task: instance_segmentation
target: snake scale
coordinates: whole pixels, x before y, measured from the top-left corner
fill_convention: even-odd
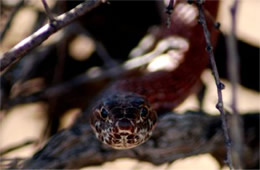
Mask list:
[[[180,104],[189,95],[193,92],[200,80],[201,73],[208,65],[208,55],[205,49],[206,45],[202,28],[198,22],[198,11],[194,4],[190,5],[185,1],[176,1],[175,8],[171,18],[171,24],[169,28],[164,25],[160,27],[159,33],[157,38],[162,40],[171,36],[175,36],[188,42],[188,48],[184,53],[183,59],[176,69],[169,71],[159,71],[153,72],[140,76],[123,79],[114,82],[112,86],[107,89],[95,103],[90,114],[90,124],[95,133],[97,138],[105,144],[116,149],[127,149],[135,147],[147,141],[156,125],[157,119],[157,114],[170,111]],[[204,6],[210,16],[216,17],[218,6],[218,1],[205,1]],[[213,21],[207,19],[209,30],[211,34],[211,40],[214,44],[217,36],[217,32],[213,25]]]

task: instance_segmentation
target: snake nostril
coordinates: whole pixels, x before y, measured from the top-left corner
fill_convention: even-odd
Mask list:
[[[126,119],[123,119],[118,122],[118,126],[120,130],[131,130],[132,128],[131,122],[130,121]]]

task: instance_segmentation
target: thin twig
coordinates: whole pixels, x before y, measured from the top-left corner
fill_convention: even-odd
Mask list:
[[[21,168],[20,165],[22,165],[25,160],[29,158],[18,158],[20,157],[12,158],[4,158],[0,157],[0,169],[16,169]]]
[[[138,57],[128,60],[121,65],[114,67],[108,69],[100,70],[100,74],[95,76],[91,76],[84,74],[78,76],[71,80],[53,86],[40,92],[35,93],[28,96],[17,97],[9,101],[5,107],[3,108],[7,109],[12,107],[18,104],[22,104],[29,103],[45,99],[50,99],[56,97],[54,96],[59,96],[83,84],[94,82],[94,81],[107,79],[112,80],[122,76],[132,70],[134,70],[149,64],[153,59],[169,49],[176,49],[183,53],[187,48],[176,45],[176,41],[180,41],[179,45],[186,42],[180,38],[176,37],[170,37],[159,41],[154,50],[148,53]]]
[[[30,51],[41,44],[44,41],[51,35],[67,25],[94,8],[99,5],[102,1],[98,0],[88,0],[78,5],[74,8],[67,12],[57,17],[55,21],[56,21],[54,25],[49,23],[40,28],[40,29],[31,35],[20,42],[7,52],[2,55],[4,56],[0,56],[1,60],[0,61],[0,69],[1,73],[3,71],[12,64],[13,64],[18,60],[24,56]]]
[[[199,12],[199,22],[202,26],[204,32],[204,36],[206,41],[206,49],[209,54],[209,57],[213,75],[216,83],[217,88],[218,100],[216,107],[219,111],[221,115],[222,125],[222,126],[224,133],[226,145],[227,153],[227,163],[230,169],[233,169],[232,161],[231,156],[231,142],[230,137],[228,132],[228,128],[226,118],[222,96],[222,90],[223,90],[225,86],[224,85],[220,80],[217,68],[214,57],[213,48],[211,44],[210,37],[210,33],[207,27],[207,25],[204,13],[202,6],[203,2],[202,0],[197,0],[197,2],[196,4],[198,8]]]
[[[110,68],[119,66],[119,64],[116,60],[111,57],[113,56],[110,56],[108,52],[101,42],[100,42],[96,40],[95,41],[96,49],[97,53],[103,61],[104,62],[104,66],[107,68]]]
[[[219,30],[219,29],[221,25],[219,22],[215,21],[215,19],[210,13],[207,9],[203,8],[205,14],[210,20],[210,21],[214,23],[214,27]]]
[[[0,41],[1,41],[3,40],[5,35],[6,35],[6,33],[12,22],[14,17],[19,9],[24,5],[24,0],[20,0],[20,2],[16,4],[16,5],[12,11],[11,14],[8,19],[7,22],[4,27],[0,34]]]
[[[236,36],[236,14],[239,2],[238,0],[234,0],[233,6],[232,6],[230,11],[231,13],[231,31],[226,40],[227,41],[228,61],[229,78],[232,86],[232,90],[231,107],[233,114],[231,118],[230,125],[231,128],[230,131],[232,141],[236,141],[232,146],[232,158],[235,170],[236,169],[241,169],[243,165],[242,164],[242,159],[243,135],[242,126],[239,114],[237,108],[237,87],[239,80],[238,72],[239,62],[239,58],[236,40],[235,38]]]
[[[174,0],[169,0],[169,3],[166,9],[166,14],[167,12],[168,16],[166,23],[167,27],[170,28],[171,22],[171,15],[173,11]]]
[[[31,144],[36,143],[36,141],[34,140],[28,140],[24,142],[13,146],[9,147],[5,149],[0,150],[0,155],[2,156],[8,153],[21,148]]]
[[[119,65],[119,63],[114,59],[112,57],[108,52],[101,42],[100,42],[89,32],[79,24],[77,23],[73,24],[75,25],[73,26],[77,28],[78,29],[73,29],[72,31],[78,30],[92,39],[93,39],[94,42],[96,47],[96,51],[100,58],[103,60],[105,68],[109,68],[107,69],[114,67],[118,67]]]
[[[239,61],[239,57],[238,53],[237,44],[235,39],[236,29],[236,13],[238,6],[238,0],[234,0],[234,3],[231,9],[231,15],[232,19],[231,30],[230,36],[228,36],[228,49],[229,69],[230,78],[232,86],[233,86],[232,91],[232,108],[234,111],[234,113],[238,113],[236,103],[237,103],[236,98],[237,100],[237,85],[239,81],[238,72]]]
[[[56,20],[55,19],[53,16],[47,3],[46,0],[42,0],[43,5],[45,9],[46,15],[48,16],[50,23],[52,23]]]
[[[57,106],[58,101],[57,98],[52,98],[52,97],[48,99],[49,106],[48,104],[47,118],[48,120],[43,133],[42,137],[42,141],[55,133],[57,133],[60,122],[58,118],[57,114],[55,114],[55,109]],[[58,84],[58,83],[62,82],[62,79],[64,75],[64,70],[66,55],[66,48],[68,43],[68,39],[64,37],[62,41],[58,44],[60,44],[57,51],[58,58],[57,59],[56,65],[54,70],[54,74],[52,80],[52,85]]]

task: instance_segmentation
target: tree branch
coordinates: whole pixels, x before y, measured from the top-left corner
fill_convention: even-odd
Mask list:
[[[97,140],[89,126],[88,123],[81,123],[76,125],[68,130],[64,130],[53,136],[47,144],[29,160],[25,161],[23,168],[29,169],[40,168],[48,169],[59,168],[78,168],[86,166],[97,165],[101,164],[107,161],[112,161],[118,158],[127,157],[150,162],[156,165],[165,163],[169,163],[175,160],[193,155],[205,153],[211,153],[217,160],[222,161],[225,159],[225,144],[221,127],[221,121],[220,116],[211,116],[203,113],[195,112],[187,112],[184,114],[177,114],[169,113],[160,118],[158,125],[149,141],[142,145],[133,149],[125,150],[115,150],[107,147]],[[244,115],[243,118],[245,124],[244,128],[248,136],[244,136],[247,141],[246,145],[247,153],[255,157],[252,162],[252,157],[245,158],[245,162],[250,162],[251,167],[257,166],[259,155],[258,126],[259,113]],[[258,141],[257,147],[249,145]]]
[[[229,77],[232,87],[231,109],[233,114],[230,123],[230,127],[232,127],[230,130],[231,137],[232,141],[235,141],[231,147],[232,151],[232,159],[234,164],[234,168],[237,169],[242,169],[243,165],[242,159],[243,151],[243,146],[242,148],[243,142],[243,134],[241,122],[241,119],[238,112],[237,107],[237,100],[238,98],[237,93],[237,89],[239,81],[238,71],[239,63],[239,58],[237,46],[236,41],[236,14],[239,3],[239,1],[238,0],[234,0],[233,6],[232,6],[230,10],[231,16],[231,31],[226,40],[227,41],[228,61],[228,69]]]
[[[0,40],[1,42],[4,38],[8,29],[10,26],[12,22],[14,17],[19,9],[24,5],[24,0],[19,0],[21,1],[17,3],[11,13],[9,17],[8,18],[7,22],[4,26],[4,27],[1,32],[0,35]]]
[[[44,7],[46,14],[48,17],[50,23],[56,22],[55,21],[55,19],[52,14],[46,1],[47,0],[42,0],[42,3]]]
[[[3,71],[12,64],[24,56],[30,51],[39,45],[50,36],[73,21],[87,12],[91,10],[100,4],[102,2],[99,0],[89,0],[87,1],[82,3],[77,6],[69,11],[61,15],[56,18],[55,22],[49,23],[40,28],[40,29],[31,35],[20,42],[7,52],[2,55],[4,56],[0,56],[1,60],[0,61],[0,69],[1,73]]]
[[[75,90],[77,88],[81,85],[92,83],[96,81],[104,81],[116,79],[125,75],[129,73],[134,70],[138,74],[143,74],[142,70],[136,70],[139,68],[148,64],[156,57],[163,53],[165,51],[169,49],[177,49],[181,51],[186,49],[183,47],[177,45],[175,41],[180,41],[180,44],[186,43],[184,41],[177,38],[167,38],[160,41],[158,43],[152,51],[141,56],[136,57],[132,59],[128,60],[121,65],[112,68],[101,70],[99,74],[95,76],[91,76],[84,74],[78,76],[73,79],[63,83],[55,85],[40,92],[34,93],[28,96],[19,96],[3,104],[2,109],[8,109],[16,105],[21,104],[29,103],[41,100],[54,98],[66,94],[66,92]]]
[[[2,156],[8,153],[21,148],[26,146],[29,145],[33,144],[37,142],[36,140],[26,140],[25,142],[15,145],[12,146],[5,149],[0,150],[0,155]]]
[[[202,6],[203,2],[203,0],[197,0],[197,2],[196,4],[198,8],[199,14],[199,22],[202,26],[204,32],[204,36],[206,41],[206,49],[209,54],[210,63],[212,71],[216,84],[217,88],[218,100],[216,107],[219,111],[221,115],[222,123],[225,139],[227,151],[227,162],[230,169],[233,169],[231,154],[231,144],[230,135],[229,137],[227,122],[225,117],[226,115],[224,110],[224,106],[222,96],[222,90],[223,90],[225,86],[224,85],[220,80],[217,68],[213,51],[213,48],[211,44],[210,37],[210,33],[208,30],[206,21],[204,13]]]

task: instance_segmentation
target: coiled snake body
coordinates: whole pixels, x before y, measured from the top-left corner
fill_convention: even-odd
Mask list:
[[[207,67],[208,59],[205,49],[206,45],[202,28],[197,22],[198,10],[193,6],[189,5],[185,2],[177,2],[177,4],[171,18],[171,25],[169,29],[164,26],[160,27],[160,33],[157,38],[161,40],[172,35],[177,35],[185,40],[189,43],[189,49],[183,54],[184,58],[176,69],[169,71],[163,71],[153,72],[142,76],[119,80],[112,85],[102,96],[94,106],[90,118],[90,124],[98,139],[104,143],[116,149],[125,149],[132,148],[141,144],[148,140],[152,133],[157,121],[157,114],[171,110],[179,104],[192,92],[199,81],[202,71]],[[204,6],[215,18],[217,11],[218,1],[206,1]],[[213,27],[212,21],[208,21],[208,26],[211,33],[211,41],[214,42],[216,38],[216,32]],[[193,18],[193,20],[184,20],[188,18]],[[183,15],[189,13],[188,17]],[[188,10],[194,10],[193,13]]]

